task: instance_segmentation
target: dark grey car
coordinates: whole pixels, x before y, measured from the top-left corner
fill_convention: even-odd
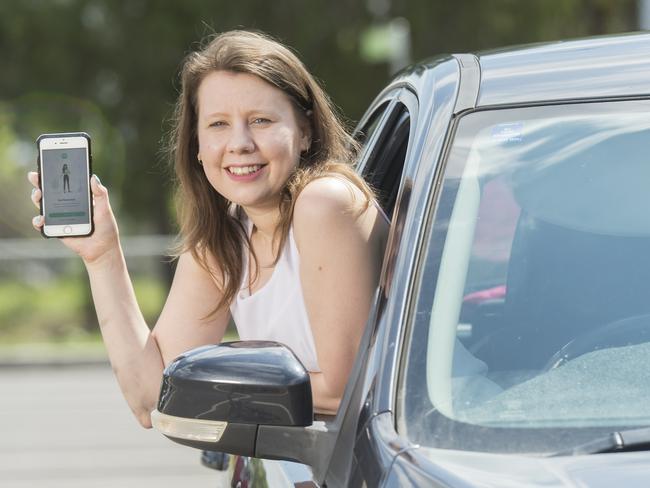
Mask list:
[[[179,358],[166,371],[155,423],[166,436],[191,446],[236,454],[229,460],[234,486],[411,486],[465,487],[552,486],[646,486],[650,485],[650,366],[650,34],[633,34],[523,47],[478,55],[454,55],[419,64],[402,72],[374,101],[356,132],[364,147],[358,168],[377,189],[392,226],[380,288],[338,416],[313,418],[308,378],[298,360],[283,346],[271,343],[239,343],[201,348]]]

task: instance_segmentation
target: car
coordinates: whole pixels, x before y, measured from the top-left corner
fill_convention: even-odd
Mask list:
[[[509,48],[486,53],[443,56],[411,66],[398,74],[374,101],[357,127],[356,136],[363,146],[357,168],[376,190],[392,225],[381,280],[353,370],[336,417],[313,415],[308,373],[289,349],[275,342],[235,342],[206,346],[183,354],[166,368],[153,423],[169,439],[200,449],[230,454],[215,465],[229,471],[234,486],[421,487],[648,486],[650,475],[650,397],[650,33],[636,33]]]

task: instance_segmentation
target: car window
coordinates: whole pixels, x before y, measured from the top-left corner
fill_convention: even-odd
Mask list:
[[[650,102],[630,101],[474,112],[463,117],[458,123],[433,215],[406,354],[406,370],[400,382],[400,430],[420,444],[482,450],[557,450],[557,442],[582,441],[594,432],[649,425],[647,369],[650,350],[650,190]],[[556,428],[555,437],[539,434]]]
[[[385,124],[381,128],[378,137],[368,140],[372,145],[363,149],[366,159],[362,169],[362,174],[366,180],[377,193],[379,203],[390,220],[394,209],[402,173],[404,168],[411,126],[410,112],[404,103],[397,101],[392,107]]]
[[[362,146],[362,154],[367,148],[367,146],[372,136],[380,125],[382,118],[389,106],[389,101],[384,101],[368,116],[367,120],[362,123],[362,125],[355,130],[354,137],[358,144]],[[363,156],[360,158],[363,159]]]

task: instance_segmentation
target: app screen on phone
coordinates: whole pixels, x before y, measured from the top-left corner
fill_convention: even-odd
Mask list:
[[[88,167],[86,159],[86,148],[71,148],[69,149],[51,149],[42,151],[41,175],[44,198],[43,197],[45,221],[47,225],[63,225],[86,224],[90,223],[88,204],[88,190],[89,180]]]

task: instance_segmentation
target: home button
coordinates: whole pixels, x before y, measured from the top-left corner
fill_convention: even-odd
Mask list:
[[[64,232],[64,234],[71,234],[72,232],[72,227],[70,226],[65,226],[63,230]]]

